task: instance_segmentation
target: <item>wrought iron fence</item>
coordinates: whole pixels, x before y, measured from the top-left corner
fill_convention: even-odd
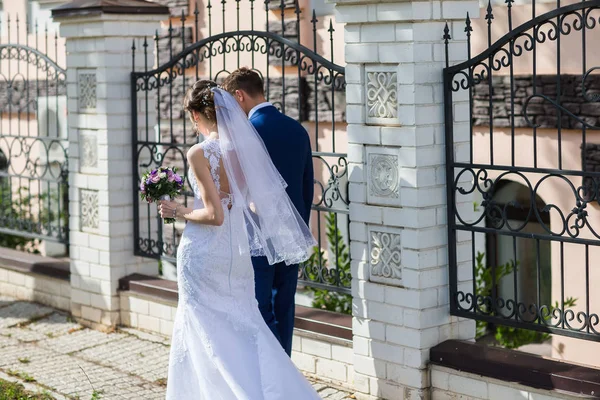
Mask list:
[[[467,16],[464,28],[466,43],[452,43],[448,24],[444,33],[447,64],[444,73],[445,119],[447,147],[447,187],[451,312],[455,315],[479,320],[478,326],[491,324],[542,332],[541,339],[547,332],[600,342],[600,299],[591,288],[598,277],[592,261],[600,255],[600,192],[600,169],[596,168],[594,144],[600,142],[600,82],[599,67],[587,65],[596,47],[588,38],[597,36],[600,23],[600,1],[587,1],[561,7],[559,2],[554,10],[537,16],[535,2],[530,4],[531,20],[517,27],[512,27],[516,4],[509,0],[505,11],[508,34],[493,42],[493,25],[498,23],[490,2],[478,29],[487,29],[487,37],[477,41],[475,23]],[[450,66],[454,51],[467,55],[469,60]],[[471,52],[476,41],[488,48],[474,57]]]
[[[313,12],[311,20],[304,18],[297,2],[272,3],[268,0],[261,4],[253,0],[229,2],[223,1],[214,6],[209,0],[203,10],[196,7],[192,16],[183,15],[176,27],[171,19],[167,30],[133,45],[132,100],[132,123],[134,187],[138,187],[139,177],[148,169],[163,165],[175,166],[187,174],[186,151],[199,140],[182,109],[184,91],[197,79],[212,79],[220,83],[233,69],[245,66],[257,71],[264,78],[266,97],[282,112],[302,122],[311,137],[315,170],[315,195],[311,225],[319,244],[310,260],[300,268],[300,282],[313,287],[350,293],[350,268],[347,241],[348,222],[347,163],[344,138],[339,139],[345,123],[344,67],[334,63],[334,26],[330,19],[326,25]],[[137,255],[174,262],[183,225],[163,225],[157,215],[155,206],[141,203],[138,194],[134,192],[134,215],[138,216],[135,227],[135,251]],[[302,25],[312,28],[312,50],[300,43]],[[193,195],[186,175],[186,194],[179,200],[187,204]],[[143,71],[135,71],[135,63],[141,64],[139,57],[143,60]],[[156,58],[151,59],[149,49],[154,45]],[[329,52],[329,60],[318,53]]]
[[[3,27],[7,35],[0,38],[0,244],[13,247],[35,239],[68,244],[68,173],[66,103],[66,70],[57,64],[60,41],[56,33],[48,33],[48,27],[22,26],[17,15],[12,21],[8,15]]]

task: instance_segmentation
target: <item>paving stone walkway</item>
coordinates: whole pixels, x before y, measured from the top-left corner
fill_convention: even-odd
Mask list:
[[[25,384],[26,388],[35,392],[45,392],[60,400],[106,400],[131,399],[148,400],[165,398],[169,344],[168,338],[132,329],[122,329],[109,334],[87,329],[76,323],[66,314],[38,304],[19,301],[0,295],[0,379],[18,381]],[[314,381],[314,386],[324,399],[337,400],[353,398],[350,394]]]

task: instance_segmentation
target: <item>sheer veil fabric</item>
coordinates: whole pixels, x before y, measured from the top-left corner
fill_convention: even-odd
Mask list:
[[[280,261],[292,263],[304,260],[314,241],[307,227],[298,215],[285,190],[285,184],[273,165],[261,139],[248,122],[236,101],[226,92],[215,90],[220,139],[210,138],[198,144],[208,162],[211,176],[216,188],[220,191],[223,168],[228,176],[231,196],[221,199],[224,216],[223,224],[218,226],[188,222],[179,243],[177,254],[178,304],[174,322],[167,383],[166,400],[317,400],[321,397],[296,367],[263,319],[255,295],[255,279],[251,255],[265,254],[272,263]],[[194,193],[194,209],[204,208],[202,193],[192,169],[189,171],[190,185]]]
[[[241,208],[244,215],[248,247],[240,246],[241,254],[248,253],[252,256],[266,256],[270,265],[284,261],[288,265],[301,263],[308,259],[313,248],[317,243],[310,230],[299,214],[286,192],[286,183],[272,162],[263,141],[233,96],[221,88],[213,88],[223,163],[229,180],[230,190],[234,200],[232,206]],[[247,243],[241,239],[238,243]]]

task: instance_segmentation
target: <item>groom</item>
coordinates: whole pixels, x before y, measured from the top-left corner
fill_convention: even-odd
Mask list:
[[[308,225],[314,191],[314,179],[311,146],[309,137],[305,129],[295,120],[281,113],[265,99],[263,79],[255,72],[246,68],[240,68],[232,73],[223,83],[222,87],[234,96],[263,140],[274,164],[288,185],[287,192],[302,218]],[[291,355],[295,308],[295,295],[298,277],[298,265],[287,266],[284,262],[270,267],[265,257],[253,257],[255,277],[255,289],[260,311],[268,326],[280,342],[287,354]]]

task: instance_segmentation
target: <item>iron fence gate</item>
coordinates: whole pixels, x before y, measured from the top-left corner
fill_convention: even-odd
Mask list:
[[[180,200],[187,205],[193,195],[188,182],[186,152],[198,139],[182,108],[184,92],[197,78],[210,79],[220,82],[234,69],[246,66],[258,72],[264,78],[266,98],[282,112],[302,122],[311,136],[315,174],[315,195],[311,225],[319,244],[310,260],[301,267],[299,277],[302,284],[349,294],[351,277],[347,237],[348,223],[347,162],[344,140],[339,140],[339,125],[345,122],[344,67],[333,63],[334,43],[332,22],[326,25],[319,21],[314,11],[310,22],[300,17],[302,13],[297,3],[282,2],[275,4],[267,0],[261,5],[265,10],[254,9],[258,2],[240,0],[228,4],[225,0],[214,7],[209,0],[204,11],[196,8],[192,18],[182,15],[179,27],[170,22],[167,31],[133,45],[132,100],[132,124],[134,187],[138,188],[140,175],[149,169],[163,165],[174,166],[186,174],[186,193]],[[163,225],[156,212],[156,206],[140,203],[138,193],[134,193],[135,237],[135,254],[174,263],[183,224]],[[312,50],[300,43],[302,24],[310,24],[313,38]],[[135,71],[136,57],[143,57],[143,71]],[[156,59],[149,59],[148,46],[155,46]],[[332,55],[328,60],[319,54],[325,49]],[[254,29],[260,23],[265,23],[266,30]],[[279,13],[280,19],[273,18]]]
[[[8,17],[2,30],[6,31],[5,44],[0,37],[0,204],[0,246],[23,248],[29,246],[33,239],[68,244],[68,175],[66,103],[66,70],[58,65],[59,39],[56,33],[52,34],[45,28],[20,24],[18,16],[13,21]],[[39,250],[35,245],[31,250]]]
[[[478,327],[486,323],[600,341],[599,320],[600,298],[591,288],[600,277],[592,262],[600,256],[600,192],[599,147],[600,111],[600,67],[588,65],[593,58],[600,17],[600,1],[587,1],[561,7],[560,0],[553,10],[537,16],[535,2],[529,5],[532,19],[517,27],[512,27],[517,14],[512,0],[508,0],[500,18],[504,18],[509,32],[494,42],[492,38],[498,20],[489,2],[479,29],[487,29],[487,36],[477,42],[485,50],[473,57],[471,53],[476,40],[474,22],[467,16],[464,28],[465,44],[451,42],[449,25],[444,32],[447,65],[443,73],[444,78],[450,283],[452,315],[479,320]],[[469,60],[450,66],[454,51],[462,52]],[[455,34],[464,30],[454,27]]]

